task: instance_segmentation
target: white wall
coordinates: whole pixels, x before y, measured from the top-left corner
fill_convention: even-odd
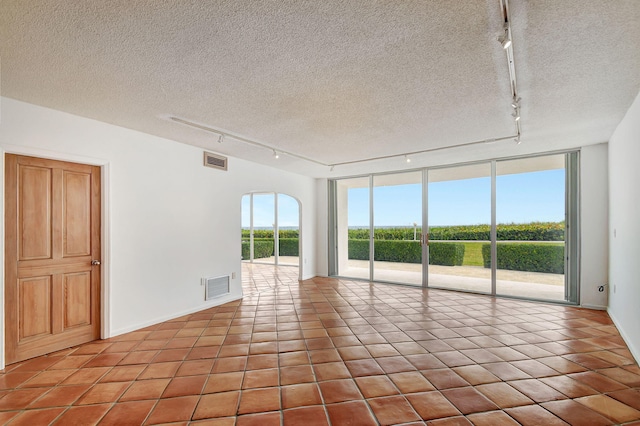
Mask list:
[[[640,95],[638,95],[622,122],[618,126],[609,143],[609,239],[610,243],[609,260],[609,313],[636,359],[640,361],[640,161]]]
[[[316,186],[316,203],[318,210],[316,225],[316,274],[319,276],[328,276],[328,225],[328,179],[317,179]]]
[[[275,191],[296,197],[302,204],[302,253],[304,265],[303,277],[315,277],[316,183],[314,179],[230,157],[227,173],[202,166],[202,149],[103,123],[1,97],[0,147],[6,152],[30,154],[44,157],[105,165],[108,209],[106,221],[106,241],[110,244],[103,256],[103,272],[107,277],[109,310],[106,323],[107,335],[115,335],[241,297],[240,262],[241,196],[252,191]],[[230,296],[216,302],[205,303],[201,277],[226,275],[237,272]]]
[[[607,291],[599,292],[598,287],[608,283],[608,149],[607,144],[597,144],[581,148],[580,161],[580,217],[581,225],[580,248],[580,304],[585,307],[600,309],[607,309]]]

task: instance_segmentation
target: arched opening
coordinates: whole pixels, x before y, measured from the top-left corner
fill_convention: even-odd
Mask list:
[[[242,254],[243,270],[252,265],[257,265],[254,270],[264,265],[279,267],[286,267],[286,270],[277,270],[288,275],[295,275],[300,279],[302,266],[301,261],[301,203],[295,198],[289,195],[275,192],[263,193],[256,192],[243,195],[242,200],[242,218],[241,222]],[[256,289],[256,284],[254,283],[246,287]],[[243,277],[243,288],[245,285],[245,279],[251,277]]]

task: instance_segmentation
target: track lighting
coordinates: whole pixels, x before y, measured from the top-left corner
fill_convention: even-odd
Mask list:
[[[516,110],[512,115],[513,116],[515,121],[519,121],[521,118],[519,111]]]
[[[332,165],[330,168],[330,172],[333,172],[334,171],[334,167],[336,166]]]
[[[503,34],[498,37],[498,41],[500,42],[503,49],[505,50],[509,48],[512,44],[512,40],[509,36],[509,25],[507,21],[504,23]]]
[[[519,96],[517,99],[515,97],[511,104],[512,107],[514,108],[518,108],[520,107],[520,103],[521,99]]]
[[[224,134],[220,134],[218,139],[218,143],[221,143],[219,144],[223,143],[224,139]]]
[[[279,159],[280,156],[279,155],[274,149],[273,151],[273,155],[275,159]]]
[[[501,44],[503,49],[507,49],[511,46],[512,42],[510,38],[505,34],[505,35],[499,37],[498,40]]]
[[[410,163],[411,162],[411,158],[407,155],[405,155],[405,159],[406,163]]]

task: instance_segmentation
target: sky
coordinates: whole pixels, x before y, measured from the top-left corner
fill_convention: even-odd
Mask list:
[[[564,169],[497,176],[496,217],[498,223],[526,223],[534,221],[547,222],[555,222],[564,220],[565,202],[565,176]],[[428,219],[431,226],[491,224],[491,186],[489,177],[479,178],[429,183],[428,191]],[[416,222],[420,227],[422,222],[421,205],[421,184],[374,187],[374,226],[412,226]],[[368,195],[368,188],[349,189],[348,226],[369,226]]]
[[[274,194],[254,194],[254,227],[259,228],[272,227],[275,221]],[[284,194],[278,194],[278,220],[280,228],[287,227],[298,227],[299,219],[299,211],[298,202],[294,198]],[[245,195],[242,199],[242,228],[249,228],[250,224],[250,195]]]
[[[496,176],[496,218],[498,223],[558,222],[564,220],[565,206],[565,173],[564,169]],[[428,216],[430,226],[491,224],[491,190],[489,177],[478,178],[430,183],[428,189]],[[374,226],[385,226],[412,227],[414,223],[421,227],[422,218],[421,184],[374,187]],[[348,226],[353,227],[369,226],[369,210],[368,188],[355,188],[348,191]],[[254,228],[272,227],[274,221],[274,194],[254,194]],[[299,218],[298,203],[293,197],[278,193],[279,227],[297,227]],[[242,200],[242,228],[248,228],[250,223],[250,211],[249,196],[245,195]]]

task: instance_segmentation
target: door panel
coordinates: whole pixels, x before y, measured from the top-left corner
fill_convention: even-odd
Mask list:
[[[374,252],[373,279],[377,281],[384,281],[397,282],[421,286],[423,281],[422,252],[422,190],[422,171],[415,172],[386,174],[373,177]]]
[[[66,329],[78,326],[90,324],[91,320],[91,273],[88,271],[83,273],[65,274],[64,279],[64,328]]]
[[[5,307],[6,362],[11,363],[59,350],[99,338],[100,323],[100,265],[92,265],[92,260],[100,260],[100,167],[7,154],[5,164]]]
[[[51,225],[52,216],[51,207],[52,195],[51,191],[52,177],[51,169],[27,166],[19,168],[19,183],[20,187],[19,208],[20,214],[19,218],[20,252],[20,260],[43,259],[51,258]]]
[[[91,173],[83,173],[69,172],[65,171],[63,174],[63,200],[64,204],[63,215],[63,221],[64,249],[63,258],[84,255],[90,255],[91,251],[91,228],[90,224],[91,218],[90,211],[91,205],[90,201],[91,197]]]
[[[51,334],[51,321],[50,314],[52,281],[50,276],[20,280],[19,284],[20,288],[20,304],[19,308],[20,316],[20,341],[44,334]]]
[[[492,173],[491,162],[434,169],[428,171],[428,212],[429,230],[428,239],[429,253],[428,286],[484,293],[491,293],[492,289],[491,267],[490,260],[483,262],[482,253],[483,247],[490,247],[490,229],[492,220],[491,193],[491,179]],[[476,232],[464,232],[462,238],[456,228],[468,229],[476,226]]]

